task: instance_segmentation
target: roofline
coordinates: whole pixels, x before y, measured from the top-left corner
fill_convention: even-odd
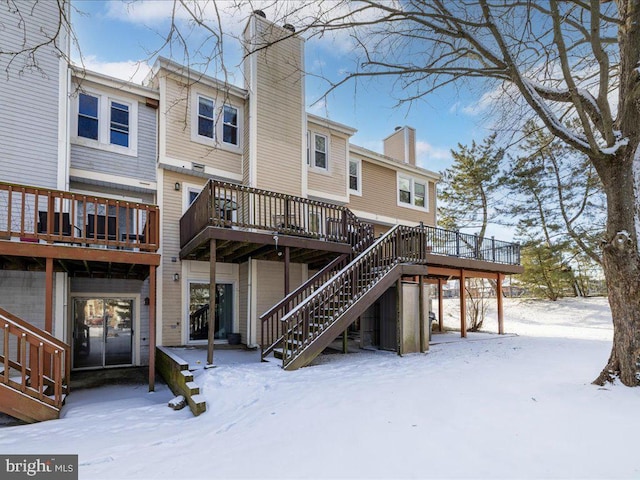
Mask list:
[[[312,122],[316,124],[322,125],[350,136],[354,135],[357,131],[357,129],[335,121],[331,120],[327,118],[318,116],[307,112],[307,120]]]
[[[416,166],[408,164],[402,163],[389,157],[384,155],[354,144],[349,144],[349,151],[360,155],[366,157],[375,163],[390,167],[396,170],[402,170],[428,177],[436,182],[440,180],[441,176],[439,173]]]
[[[180,76],[189,78],[198,83],[222,90],[226,90],[231,94],[244,99],[248,98],[248,91],[229,83],[220,80],[161,56],[156,59],[148,78],[154,78],[159,72],[161,68]]]
[[[159,92],[155,89],[131,82],[127,81],[111,76],[82,68],[75,65],[70,65],[71,72],[73,77],[79,80],[84,80],[88,81],[112,88],[124,91],[128,93],[143,97],[159,100],[160,96]]]

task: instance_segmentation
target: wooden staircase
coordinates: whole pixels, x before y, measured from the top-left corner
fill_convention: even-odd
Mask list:
[[[426,274],[426,261],[425,257],[427,240],[424,227],[409,227],[397,225],[382,236],[349,263],[336,272],[336,265],[327,267],[324,276],[329,272],[335,273],[318,287],[311,292],[294,307],[280,318],[280,330],[282,334],[269,345],[263,348],[263,353],[273,351],[276,358],[282,359],[284,369],[291,370],[306,366],[404,274]]]
[[[30,423],[58,418],[68,392],[70,365],[70,346],[1,308],[0,309],[0,388],[0,412],[7,414],[25,422]]]

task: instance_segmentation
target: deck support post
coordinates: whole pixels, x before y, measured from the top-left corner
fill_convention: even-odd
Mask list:
[[[504,275],[498,272],[497,279],[496,291],[497,303],[498,325],[498,333],[502,335],[504,332],[503,302],[503,295],[502,284]]]
[[[467,336],[466,319],[466,288],[465,290],[466,282],[465,272],[462,268],[460,271],[459,289],[460,305],[460,323],[461,337],[464,338]]]
[[[216,299],[216,240],[211,238],[209,243],[210,257],[210,275],[209,298],[209,309],[208,334],[207,366],[213,364],[214,345],[215,325]]]
[[[396,285],[396,305],[397,327],[397,351],[398,355],[402,356],[404,352],[403,337],[403,323],[402,316],[403,308],[402,301],[403,303],[402,287],[402,277],[397,280]]]
[[[439,332],[442,333],[444,328],[444,320],[443,299],[443,284],[444,282],[442,278],[438,278],[438,324]]]
[[[423,353],[425,352],[425,333],[426,331],[424,310],[425,306],[424,289],[424,278],[421,274],[419,277],[419,324],[420,346],[420,352]]]
[[[343,354],[347,354],[348,352],[348,326],[347,329],[344,330],[342,337],[342,342]]]
[[[290,247],[286,245],[284,252],[284,296],[286,297],[290,292]]]
[[[155,362],[156,340],[156,266],[150,266],[149,281],[149,390],[150,392],[155,390]]]
[[[53,335],[53,287],[54,281],[53,262],[53,258],[46,257],[46,267],[45,300],[45,331]]]

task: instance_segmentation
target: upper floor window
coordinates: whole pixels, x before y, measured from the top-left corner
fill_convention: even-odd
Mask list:
[[[198,135],[214,139],[214,104],[213,100],[198,95]]]
[[[99,109],[99,101],[98,97],[82,93],[79,94],[78,121],[78,129],[77,136],[97,140],[98,140],[99,126],[99,119],[98,115]]]
[[[124,104],[113,101],[111,101],[110,132],[110,143],[113,144],[125,147],[129,147],[129,106]]]
[[[349,189],[351,193],[361,194],[361,163],[359,160],[351,159],[349,161]]]
[[[137,101],[129,101],[119,98],[111,98],[107,93],[87,92],[80,92],[76,98],[77,113],[74,117],[75,127],[74,143],[134,156],[137,154]]]
[[[426,181],[403,175],[398,175],[398,205],[408,207],[424,210],[428,210],[428,199],[427,197],[428,189]]]
[[[214,147],[229,148],[236,151],[240,148],[242,135],[241,131],[242,119],[242,108],[226,104],[217,104],[214,99],[208,97],[197,93],[194,97],[195,101],[192,105],[192,127],[191,140]]]
[[[313,133],[311,136],[312,141],[311,160],[311,166],[318,168],[324,169],[328,169],[328,140],[327,136],[321,134]]]
[[[225,105],[223,112],[223,142],[237,146],[238,144],[238,109],[229,105]]]

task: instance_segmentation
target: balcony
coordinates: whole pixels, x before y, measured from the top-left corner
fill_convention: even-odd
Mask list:
[[[0,241],[0,267],[4,269],[43,269],[42,258],[53,258],[56,262],[56,270],[79,276],[140,277],[146,275],[148,268],[138,268],[159,263],[156,252],[159,247],[159,210],[157,206],[36,187],[5,183],[0,183]]]

